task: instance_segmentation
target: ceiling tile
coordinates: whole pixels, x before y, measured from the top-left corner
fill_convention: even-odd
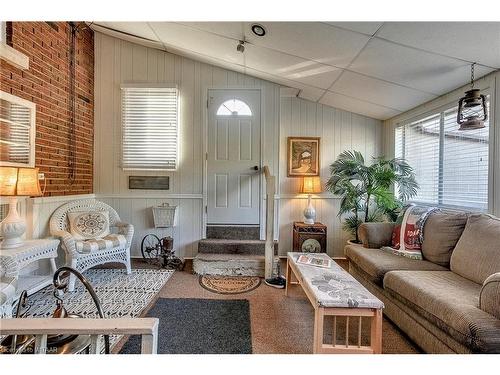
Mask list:
[[[242,22],[180,22],[178,23],[195,29],[207,31],[207,32],[225,36],[229,38],[241,40],[244,35],[244,28],[246,27],[246,23]]]
[[[126,33],[138,37],[155,41],[159,41],[158,37],[154,33],[149,26],[147,22],[96,22],[95,24],[114,30]]]
[[[372,36],[378,29],[382,26],[383,22],[325,22],[328,24],[346,29],[357,32]]]
[[[342,76],[338,79],[332,87],[331,91],[370,102],[376,104],[402,111],[408,110],[436,97],[436,95],[430,94],[400,86],[352,72],[345,71]]]
[[[325,89],[329,88],[334,81],[341,74],[341,69],[288,55],[269,49],[251,45],[247,45],[245,49],[245,62],[247,67],[262,71],[288,79],[301,82],[308,85]]]
[[[330,92],[326,92],[322,99],[319,101],[320,103],[344,110],[359,114],[373,118],[383,120],[393,117],[400,113],[399,111],[363,101],[336,93]]]
[[[390,22],[384,24],[377,35],[386,39],[425,50],[453,57],[464,59],[468,61],[481,63],[493,67],[500,68],[500,22]]]
[[[268,33],[263,37],[258,37],[250,33],[246,37],[248,41],[255,45],[264,47],[287,53],[296,56],[339,67],[344,67],[348,65],[369,39],[369,37],[361,34],[332,27],[323,23],[301,22],[270,22],[266,23],[262,23]]]
[[[317,101],[323,94],[326,91],[315,87],[309,86],[300,82],[294,81],[278,76],[273,75],[268,73],[250,68],[246,68],[246,74],[253,76],[276,83],[287,87],[291,87],[296,88],[300,90],[299,97],[313,101]]]
[[[199,54],[236,64],[243,65],[243,54],[236,51],[237,43],[230,39],[194,29],[183,25],[170,22],[151,22],[149,23],[160,39],[165,45],[195,52]]]
[[[374,38],[369,42],[367,46],[356,59],[349,69],[368,75],[393,82],[420,90],[440,95],[468,83],[470,75],[470,65],[463,61],[433,54]],[[494,70],[477,65],[476,72],[477,79],[489,73]]]

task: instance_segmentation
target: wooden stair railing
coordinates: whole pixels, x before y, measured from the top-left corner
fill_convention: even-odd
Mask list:
[[[47,335],[62,334],[91,335],[90,354],[100,354],[100,349],[98,343],[98,337],[101,335],[142,335],[141,348],[141,354],[157,354],[158,330],[158,326],[159,322],[158,318],[121,318],[99,319],[79,318],[75,319],[53,318],[14,318],[10,319],[1,319],[0,328],[0,335],[35,335],[35,353],[40,354],[46,353],[47,349]]]
[[[269,278],[272,277],[274,257],[274,210],[275,180],[275,176],[270,175],[269,166],[264,166],[263,170],[264,172],[266,184],[266,223],[265,246],[265,278]]]

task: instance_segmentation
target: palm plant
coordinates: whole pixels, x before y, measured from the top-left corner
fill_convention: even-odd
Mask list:
[[[343,228],[355,236],[357,242],[359,242],[358,227],[362,222],[381,221],[386,218],[394,222],[404,202],[417,194],[418,187],[412,167],[403,159],[397,158],[389,160],[382,158],[374,158],[372,165],[365,165],[365,159],[359,151],[343,151],[330,167],[331,175],[326,185],[326,189],[332,193],[341,197],[340,208],[338,215],[340,219],[343,215],[350,214],[344,219]],[[393,193],[391,189],[393,185],[397,185],[397,194]]]

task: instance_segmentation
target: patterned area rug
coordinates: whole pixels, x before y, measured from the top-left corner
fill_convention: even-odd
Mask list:
[[[261,282],[260,278],[255,276],[218,276],[204,275],[199,277],[199,282],[202,287],[212,292],[220,294],[239,294],[251,291],[257,288]]]
[[[173,270],[160,270],[136,269],[128,276],[123,269],[92,269],[84,272],[85,276],[93,286],[101,302],[104,313],[108,318],[133,317],[139,317],[142,312],[153,300],[156,295],[173,274]],[[98,317],[97,311],[90,295],[77,279],[75,291],[64,294],[63,298],[65,307],[69,313],[76,313],[88,318]],[[33,317],[50,317],[55,309],[56,301],[53,295],[53,286],[48,286],[28,298],[29,310],[26,316]],[[110,336],[111,348],[122,336]]]

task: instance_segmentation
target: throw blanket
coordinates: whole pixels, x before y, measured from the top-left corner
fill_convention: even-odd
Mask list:
[[[436,208],[413,205],[405,206],[398,217],[393,231],[391,248],[390,246],[382,247],[382,250],[390,252],[394,254],[418,260],[422,260],[423,229],[427,218]]]

